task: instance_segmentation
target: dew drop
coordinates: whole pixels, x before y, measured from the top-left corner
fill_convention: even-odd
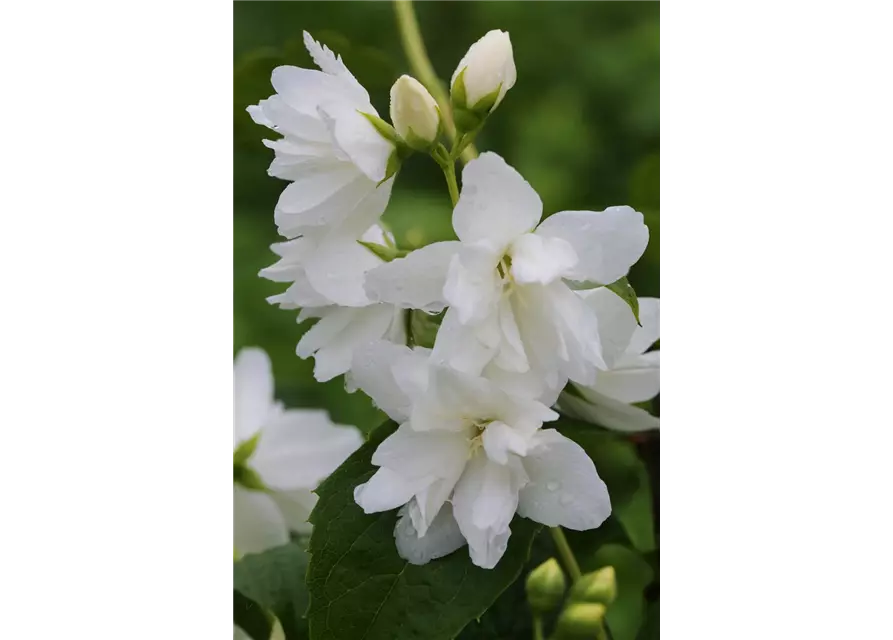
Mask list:
[[[560,483],[559,483],[555,481],[550,481],[546,484],[546,488],[550,491],[555,491],[560,487]]]

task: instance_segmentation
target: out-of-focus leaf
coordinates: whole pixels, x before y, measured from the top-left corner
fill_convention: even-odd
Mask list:
[[[303,616],[307,608],[309,597],[304,583],[308,561],[308,554],[298,544],[291,543],[257,554],[248,554],[234,564],[234,590],[273,613],[279,619],[288,640],[301,640],[307,637],[307,623]]]
[[[270,636],[272,628],[271,616],[259,605],[234,589],[233,594],[233,604],[234,624],[244,631],[253,640],[267,640]]]

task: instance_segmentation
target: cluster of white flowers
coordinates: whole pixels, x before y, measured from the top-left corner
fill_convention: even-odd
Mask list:
[[[274,383],[270,360],[265,352],[256,348],[247,348],[240,351],[234,362],[234,546],[238,553],[253,553],[287,543],[290,531],[305,533],[309,531],[307,519],[318,498],[311,491],[363,443],[362,436],[356,428],[334,424],[325,411],[312,409],[287,409],[274,399]]]
[[[269,301],[301,312],[298,320],[320,318],[296,346],[299,357],[316,357],[315,377],[323,382],[343,373],[351,390],[361,389],[400,426],[374,452],[375,475],[355,489],[355,501],[368,513],[400,509],[394,536],[400,555],[419,565],[468,545],[472,561],[480,567],[494,568],[507,546],[515,513],[547,525],[582,530],[598,527],[611,513],[610,498],[591,460],[577,444],[542,423],[559,419],[552,407],[605,426],[629,431],[658,427],[657,419],[632,404],[653,398],[659,388],[659,353],[644,353],[658,337],[658,300],[641,299],[641,328],[627,302],[605,286],[621,280],[645,250],[649,235],[641,214],[626,205],[600,211],[561,211],[542,220],[544,206],[534,189],[496,153],[488,152],[466,164],[451,221],[459,241],[438,242],[406,254],[379,225],[400,163],[414,151],[430,152],[440,164],[453,161],[435,148],[444,124],[437,103],[417,80],[403,75],[391,89],[391,126],[378,116],[367,94],[340,59],[305,33],[305,45],[321,71],[280,66],[271,75],[276,94],[249,109],[254,119],[283,136],[264,143],[276,152],[269,174],[290,181],[276,205],[275,220],[285,241],[272,247],[281,259],[261,275],[291,285]],[[452,108],[459,134],[475,134],[515,83],[516,73],[508,33],[493,30],[472,46],[455,71],[451,83]],[[406,314],[445,311],[432,350],[413,345]]]

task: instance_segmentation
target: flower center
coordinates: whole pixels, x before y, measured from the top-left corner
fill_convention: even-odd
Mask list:
[[[476,419],[470,421],[469,428],[469,444],[470,442],[469,458],[473,457],[478,450],[483,447],[482,438],[487,426],[493,421],[489,419]]]

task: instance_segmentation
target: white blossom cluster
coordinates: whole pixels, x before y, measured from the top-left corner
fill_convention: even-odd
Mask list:
[[[659,337],[659,301],[640,299],[640,327],[628,302],[606,287],[622,279],[645,250],[649,235],[642,214],[625,205],[599,211],[560,211],[543,219],[543,202],[528,182],[498,154],[486,152],[465,165],[451,223],[459,240],[432,244],[406,254],[379,225],[401,162],[413,151],[432,152],[444,125],[438,105],[419,82],[404,75],[391,90],[391,126],[379,117],[365,90],[336,55],[304,33],[304,42],[320,71],[281,66],[271,74],[275,95],[248,109],[254,119],[282,136],[264,143],[276,153],[268,173],[289,182],[276,204],[275,220],[284,241],[271,247],[281,259],[260,274],[289,287],[270,301],[288,309],[301,309],[298,320],[320,319],[298,342],[297,355],[315,358],[315,378],[321,382],[345,373],[348,386],[366,393],[400,426],[374,452],[375,475],[355,489],[355,502],[368,513],[400,509],[394,536],[400,556],[419,565],[468,545],[472,562],[492,569],[505,552],[514,514],[548,525],[580,530],[596,528],[611,514],[610,497],[590,458],[577,444],[544,424],[560,417],[553,408],[609,428],[632,431],[659,427],[658,419],[633,404],[654,398],[659,389],[659,351],[645,352]],[[509,34],[493,30],[472,46],[453,74],[451,86],[454,117],[460,131],[480,127],[517,80]],[[415,345],[407,313],[443,313],[432,349]]]

